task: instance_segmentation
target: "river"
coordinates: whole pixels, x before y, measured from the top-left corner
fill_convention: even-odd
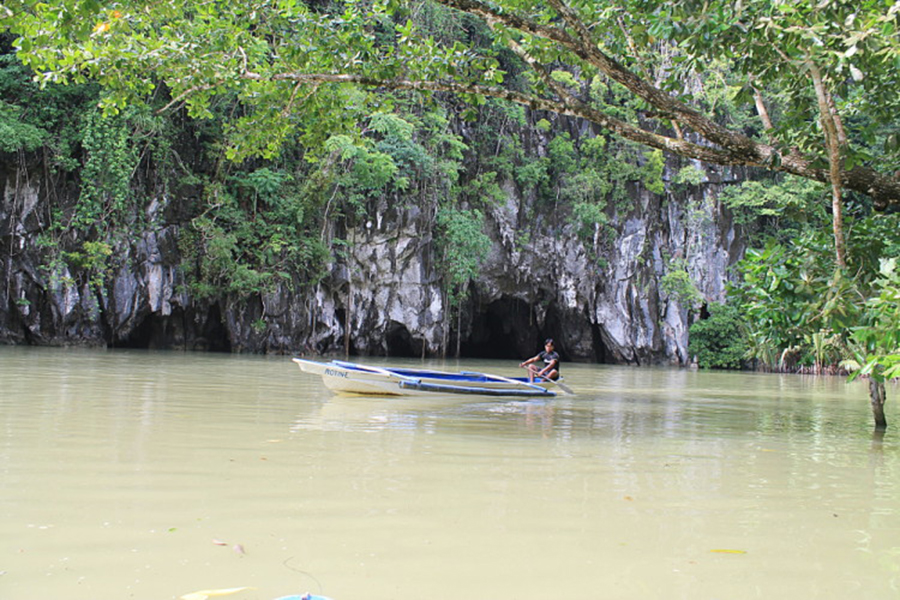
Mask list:
[[[882,440],[873,435],[865,383],[833,378],[564,364],[565,382],[579,393],[574,397],[534,400],[445,396],[395,399],[335,396],[285,358],[192,353],[0,347],[0,599],[64,598],[68,600],[176,599],[197,591],[247,588],[225,597],[235,600],[268,600],[309,591],[336,600],[521,600],[786,599],[900,598],[900,429],[897,386],[889,386],[888,418],[893,426]],[[516,374],[516,366],[502,361],[426,361],[427,366]],[[378,364],[421,365],[417,360],[381,359]]]

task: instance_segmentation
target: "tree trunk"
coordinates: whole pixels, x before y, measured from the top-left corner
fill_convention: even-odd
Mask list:
[[[884,411],[884,405],[886,397],[885,383],[882,381],[878,381],[870,377],[869,384],[869,388],[870,400],[872,407],[876,430],[883,430],[887,428],[887,423]]]
[[[840,268],[846,268],[846,256],[845,243],[843,231],[843,212],[842,191],[839,184],[834,183],[833,179],[832,188],[832,219],[835,255],[835,264]]]
[[[835,254],[835,264],[842,269],[846,267],[845,246],[843,230],[843,207],[842,192],[843,182],[841,148],[841,140],[842,126],[837,114],[833,111],[833,102],[830,102],[830,95],[825,87],[825,83],[817,66],[810,64],[810,72],[812,77],[820,111],[820,119],[825,140],[829,163],[829,177],[832,193],[832,218]]]
[[[461,301],[457,307],[457,336],[456,343],[455,358],[460,358],[461,350],[462,316],[462,303]]]

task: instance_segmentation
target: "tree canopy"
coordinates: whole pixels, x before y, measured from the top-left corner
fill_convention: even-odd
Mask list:
[[[233,116],[231,156],[273,155],[287,137],[298,136],[312,148],[328,132],[353,131],[357,118],[379,103],[379,88],[455,93],[474,103],[491,96],[538,109],[584,118],[613,134],[650,147],[712,164],[757,167],[824,182],[869,196],[878,210],[900,205],[900,132],[894,118],[900,102],[900,3],[889,0],[741,0],[733,3],[639,0],[526,1],[514,0],[333,1],[255,0],[239,3],[186,1],[11,0],[2,4],[2,24],[15,35],[18,54],[43,82],[98,80],[108,90],[103,104],[110,112],[147,95],[166,94],[169,107],[184,104],[193,116],[207,116],[217,95],[234,94],[242,100],[243,110]],[[442,18],[454,34],[420,26],[427,19]],[[629,111],[608,102],[611,95],[630,97]],[[747,120],[722,107],[746,104]]]

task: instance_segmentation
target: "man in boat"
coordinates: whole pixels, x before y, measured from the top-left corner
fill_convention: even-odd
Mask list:
[[[545,339],[544,350],[537,355],[527,360],[520,363],[520,367],[527,367],[529,372],[529,381],[533,382],[536,377],[542,379],[557,380],[559,376],[560,365],[558,353],[555,351],[554,342],[552,338]],[[543,368],[537,365],[539,362],[543,364]]]

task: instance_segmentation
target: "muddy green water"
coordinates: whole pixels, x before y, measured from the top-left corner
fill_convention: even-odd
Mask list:
[[[250,587],[225,599],[266,600],[307,591],[337,600],[683,599],[688,600],[899,598],[900,590],[900,388],[890,386],[888,418],[894,426],[883,439],[874,438],[864,384],[841,379],[565,364],[566,382],[580,393],[576,397],[534,401],[448,396],[394,399],[335,396],[284,357],[0,347],[0,597],[4,600],[64,600],[171,599],[201,590]],[[430,362],[426,365],[517,374],[514,364],[492,361]],[[380,362],[419,366],[418,360]]]

